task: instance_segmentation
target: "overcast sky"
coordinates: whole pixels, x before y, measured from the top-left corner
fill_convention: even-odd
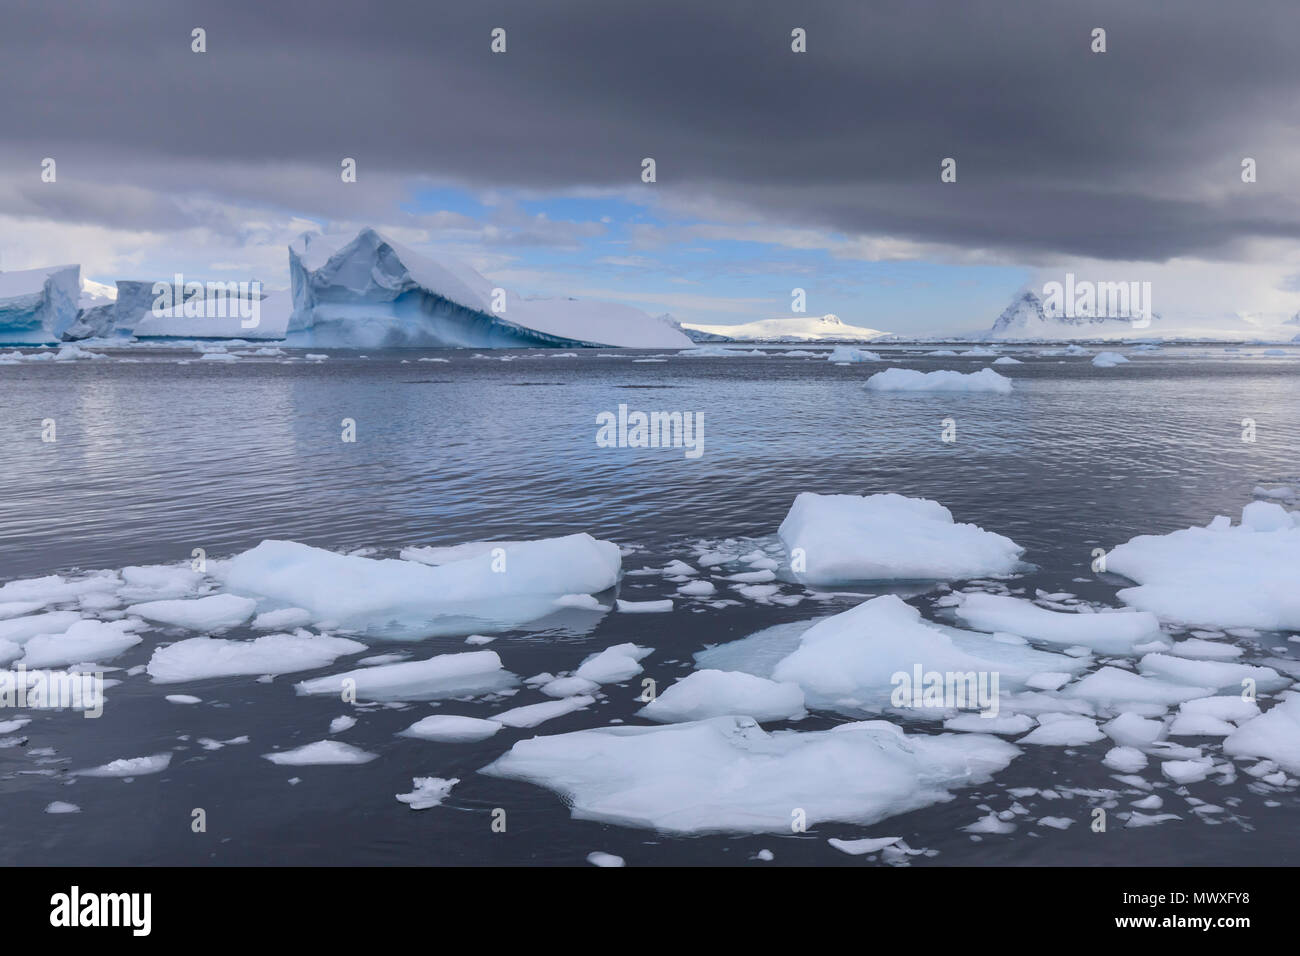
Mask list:
[[[810,311],[899,332],[987,327],[1019,286],[1068,270],[1110,280],[1149,279],[1156,310],[1168,315],[1290,314],[1300,307],[1300,55],[1300,2],[1086,2],[588,0],[351,2],[0,0],[0,269],[79,261],[93,278],[152,277],[182,270],[217,278],[252,274],[273,285],[287,282],[285,244],[300,231],[377,225],[414,244],[463,256],[495,279],[529,292],[606,295],[695,322],[732,322],[789,314],[791,287],[807,288]],[[341,158],[357,159],[357,183],[340,181]],[[957,159],[957,183],[939,182],[943,158]],[[506,29],[507,53],[490,52],[492,28]],[[642,158],[656,159],[657,183],[640,182]],[[807,53],[791,52],[792,28],[807,30]],[[206,29],[207,53],[191,52],[191,30]],[[1242,158],[1257,161],[1258,182],[1242,183]],[[41,182],[43,158],[56,159],[57,181]],[[1091,52],[1095,27],[1105,28],[1107,53]]]

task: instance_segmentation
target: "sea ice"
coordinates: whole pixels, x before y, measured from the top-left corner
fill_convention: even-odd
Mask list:
[[[289,541],[268,540],[232,559],[225,570],[226,585],[234,591],[261,596],[309,610],[319,619],[340,622],[381,636],[418,637],[441,633],[470,633],[520,624],[555,612],[554,599],[567,594],[600,592],[616,585],[622,560],[617,546],[582,533],[565,537],[518,543],[435,566],[400,559],[378,559],[340,554]]]
[[[684,834],[711,832],[789,832],[794,813],[801,812],[809,826],[832,821],[868,825],[897,814],[951,799],[950,788],[985,783],[1021,752],[1014,746],[989,735],[905,735],[899,727],[880,721],[842,724],[829,731],[766,733],[748,718],[721,717],[695,722],[646,727],[618,726],[522,740],[481,773],[537,783],[563,795],[575,818]]]
[[[954,613],[966,625],[983,631],[1012,633],[1025,637],[1062,645],[1082,645],[1103,653],[1118,655],[1132,654],[1134,645],[1163,639],[1156,615],[1141,612],[1083,613],[1052,611],[1022,599],[979,592],[962,594]]]
[[[706,669],[697,671],[676,682],[638,712],[639,716],[662,723],[691,721],[726,715],[747,716],[757,721],[799,720],[806,716],[803,690],[795,683],[780,683],[746,673]]]
[[[147,666],[147,671],[156,683],[173,683],[218,677],[289,673],[328,666],[337,658],[366,650],[366,645],[347,639],[313,634],[301,630],[293,634],[272,634],[245,641],[199,637],[187,639],[155,650]]]
[[[278,751],[261,755],[266,759],[278,765],[298,766],[350,764],[362,764],[375,759],[377,755],[340,741],[324,740],[304,745],[287,751]]]
[[[340,695],[345,689],[355,691],[357,699],[389,701],[418,700],[432,700],[491,692],[514,686],[518,681],[515,675],[505,670],[498,655],[491,650],[438,655],[425,660],[403,662],[358,669],[301,682],[294,686],[299,693],[309,695]]]
[[[951,511],[935,501],[892,494],[879,494],[863,497],[851,495],[824,495],[804,492],[798,495],[778,531],[793,577],[800,582],[825,585],[864,581],[952,579],[1007,574],[1015,570],[1024,549],[1011,540],[968,523],[955,524]]]
[[[1217,518],[1208,526],[1179,530],[1163,536],[1142,535],[1114,548],[1106,557],[1107,569],[1138,582],[1138,586],[1119,590],[1118,597],[1129,605],[1156,613],[1164,620],[1211,627],[1250,627],[1271,630],[1300,628],[1300,536],[1300,522],[1277,503],[1257,501],[1244,507],[1240,525],[1232,526],[1228,518]]]
[[[497,733],[503,725],[497,721],[463,716],[447,715],[433,715],[419,720],[401,732],[401,735],[432,741],[453,743],[472,742],[485,739]]]
[[[135,604],[126,608],[126,613],[135,615],[164,624],[202,631],[217,631],[232,628],[247,621],[256,610],[256,602],[251,599],[230,594],[219,594],[190,600],[164,600]]]
[[[967,373],[950,370],[939,370],[928,372],[893,367],[872,375],[865,384],[869,390],[891,392],[986,392],[1009,394],[1013,388],[1012,381],[989,368]]]

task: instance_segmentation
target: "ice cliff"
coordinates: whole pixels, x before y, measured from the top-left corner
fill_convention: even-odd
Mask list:
[[[451,259],[425,256],[366,227],[352,239],[305,233],[289,249],[293,310],[288,327],[287,344],[320,347],[536,347],[615,346],[649,348],[680,348],[692,344],[680,330],[635,308],[613,303],[567,298],[527,298],[497,287],[469,266]]]

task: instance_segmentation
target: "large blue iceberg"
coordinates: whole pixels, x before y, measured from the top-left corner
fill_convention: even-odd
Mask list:
[[[451,259],[424,256],[366,227],[353,238],[305,234],[289,246],[293,304],[286,342],[291,345],[323,347],[471,347],[475,348],[616,346],[642,348],[682,348],[693,344],[676,326],[627,305],[569,298],[527,298],[497,287],[469,266]]]
[[[79,265],[67,265],[38,269],[0,273],[0,344],[41,344],[59,342],[63,333],[77,323],[81,294]]]

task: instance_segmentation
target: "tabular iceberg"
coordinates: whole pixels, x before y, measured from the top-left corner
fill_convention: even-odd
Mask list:
[[[60,341],[62,334],[77,322],[81,294],[79,265],[67,265],[38,269],[0,273],[0,344],[46,344]]]
[[[472,268],[453,259],[422,255],[366,227],[352,239],[306,233],[290,245],[290,269],[294,310],[288,328],[288,344],[296,346],[331,347],[541,347],[616,346],[642,348],[679,348],[691,346],[691,340],[672,324],[623,304],[565,298],[526,298],[498,288]]]

